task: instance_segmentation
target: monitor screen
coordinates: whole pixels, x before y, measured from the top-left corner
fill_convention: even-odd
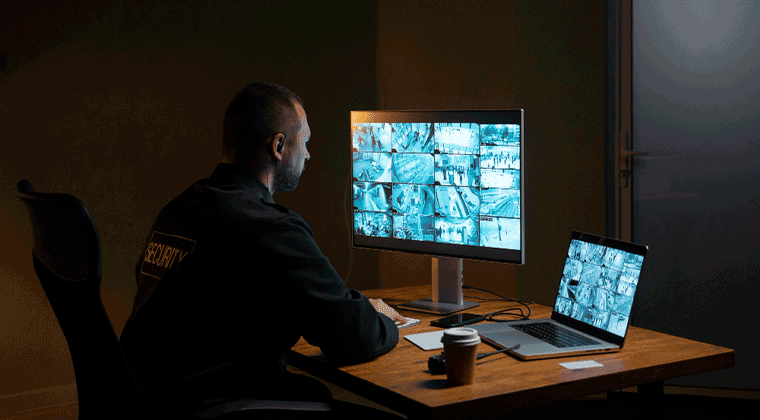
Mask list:
[[[558,295],[555,304],[555,313],[577,320],[621,337],[625,337],[633,304],[635,291],[638,284],[647,247],[592,235],[574,232],[571,240],[562,274]]]
[[[523,110],[432,111],[351,111],[351,146],[353,190],[353,245],[359,247],[421,253],[436,256],[474,259],[524,264],[525,236],[524,209]]]

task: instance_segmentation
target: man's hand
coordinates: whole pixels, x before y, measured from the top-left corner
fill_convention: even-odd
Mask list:
[[[377,312],[381,313],[387,316],[395,322],[403,324],[407,322],[406,318],[400,315],[396,310],[389,306],[380,299],[370,299],[369,300]]]

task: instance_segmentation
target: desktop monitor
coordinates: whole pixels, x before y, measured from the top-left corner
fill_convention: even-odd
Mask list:
[[[451,313],[478,304],[461,300],[462,258],[517,264],[525,262],[524,169],[523,139],[524,133],[523,110],[517,110],[351,111],[351,171],[353,194],[353,246],[373,249],[427,254],[433,257],[433,295],[431,299],[415,302],[405,308],[437,313]]]

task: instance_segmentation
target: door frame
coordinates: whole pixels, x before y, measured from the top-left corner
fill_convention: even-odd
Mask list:
[[[633,234],[632,224],[633,220],[632,201],[633,197],[632,178],[632,158],[639,153],[633,151],[632,100],[632,0],[608,0],[607,5],[608,20],[607,25],[606,75],[607,79],[606,100],[606,201],[606,235],[618,239],[631,242]]]

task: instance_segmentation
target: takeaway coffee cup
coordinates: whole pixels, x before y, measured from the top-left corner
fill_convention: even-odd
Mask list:
[[[481,340],[476,330],[462,327],[463,328],[453,328],[444,330],[444,334],[441,340],[444,346],[444,357],[448,383],[451,385],[461,385],[473,383],[475,363],[478,344]]]

